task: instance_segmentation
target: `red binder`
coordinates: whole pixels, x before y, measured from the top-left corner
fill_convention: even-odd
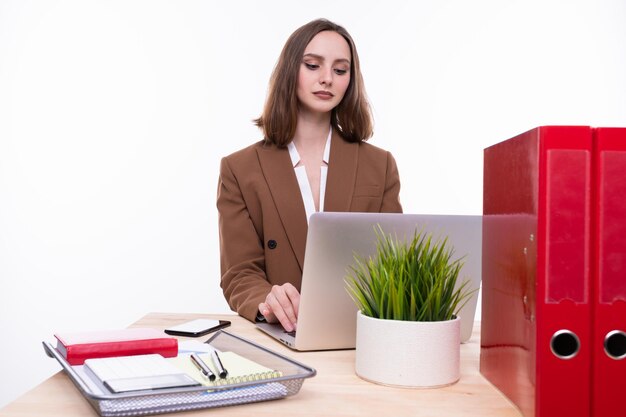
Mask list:
[[[593,325],[592,348],[592,417],[624,417],[626,413],[623,403],[625,399],[624,380],[626,376],[626,128],[596,128],[594,132],[594,243],[593,304],[592,321]]]
[[[589,417],[591,367],[590,336],[591,186],[592,129],[585,126],[543,126],[484,149],[483,254],[482,310],[480,372],[515,403],[526,417]]]

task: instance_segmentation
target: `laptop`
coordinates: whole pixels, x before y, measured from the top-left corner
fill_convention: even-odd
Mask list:
[[[394,235],[403,240],[411,239],[416,229],[433,235],[434,240],[448,236],[448,246],[454,248],[453,259],[464,258],[457,285],[468,279],[470,289],[477,290],[481,283],[482,215],[439,215],[384,213],[318,212],[310,217],[305,251],[297,332],[286,332],[280,324],[257,323],[258,328],[293,349],[299,351],[353,349],[356,344],[356,317],[358,308],[346,289],[346,278],[354,261],[354,253],[366,258],[376,252],[376,225],[380,225],[384,233]],[[459,313],[461,320],[461,342],[466,342],[471,336],[479,291],[475,291]]]

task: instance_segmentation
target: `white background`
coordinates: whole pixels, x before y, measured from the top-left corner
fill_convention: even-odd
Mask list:
[[[40,343],[57,331],[124,327],[151,311],[207,313],[228,311],[219,288],[219,257],[215,200],[219,158],[262,138],[251,122],[261,111],[271,70],[288,35],[300,25],[324,16],[348,28],[356,42],[377,126],[372,142],[395,153],[402,181],[401,197],[406,213],[480,214],[482,210],[482,149],[541,124],[626,125],[626,1],[389,1],[160,1],[156,0],[88,1],[0,0],[0,407],[60,369],[43,352]]]

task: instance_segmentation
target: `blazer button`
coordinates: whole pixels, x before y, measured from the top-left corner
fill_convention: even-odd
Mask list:
[[[268,241],[267,245],[269,249],[275,249],[277,247],[277,243],[274,239]]]

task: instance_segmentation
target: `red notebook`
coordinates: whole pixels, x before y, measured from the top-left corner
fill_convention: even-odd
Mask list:
[[[82,365],[86,359],[147,354],[159,354],[165,357],[175,357],[178,353],[178,342],[176,338],[166,335],[163,331],[151,328],[131,328],[115,330],[66,333],[56,333],[57,343],[57,350],[63,355],[70,365]]]

